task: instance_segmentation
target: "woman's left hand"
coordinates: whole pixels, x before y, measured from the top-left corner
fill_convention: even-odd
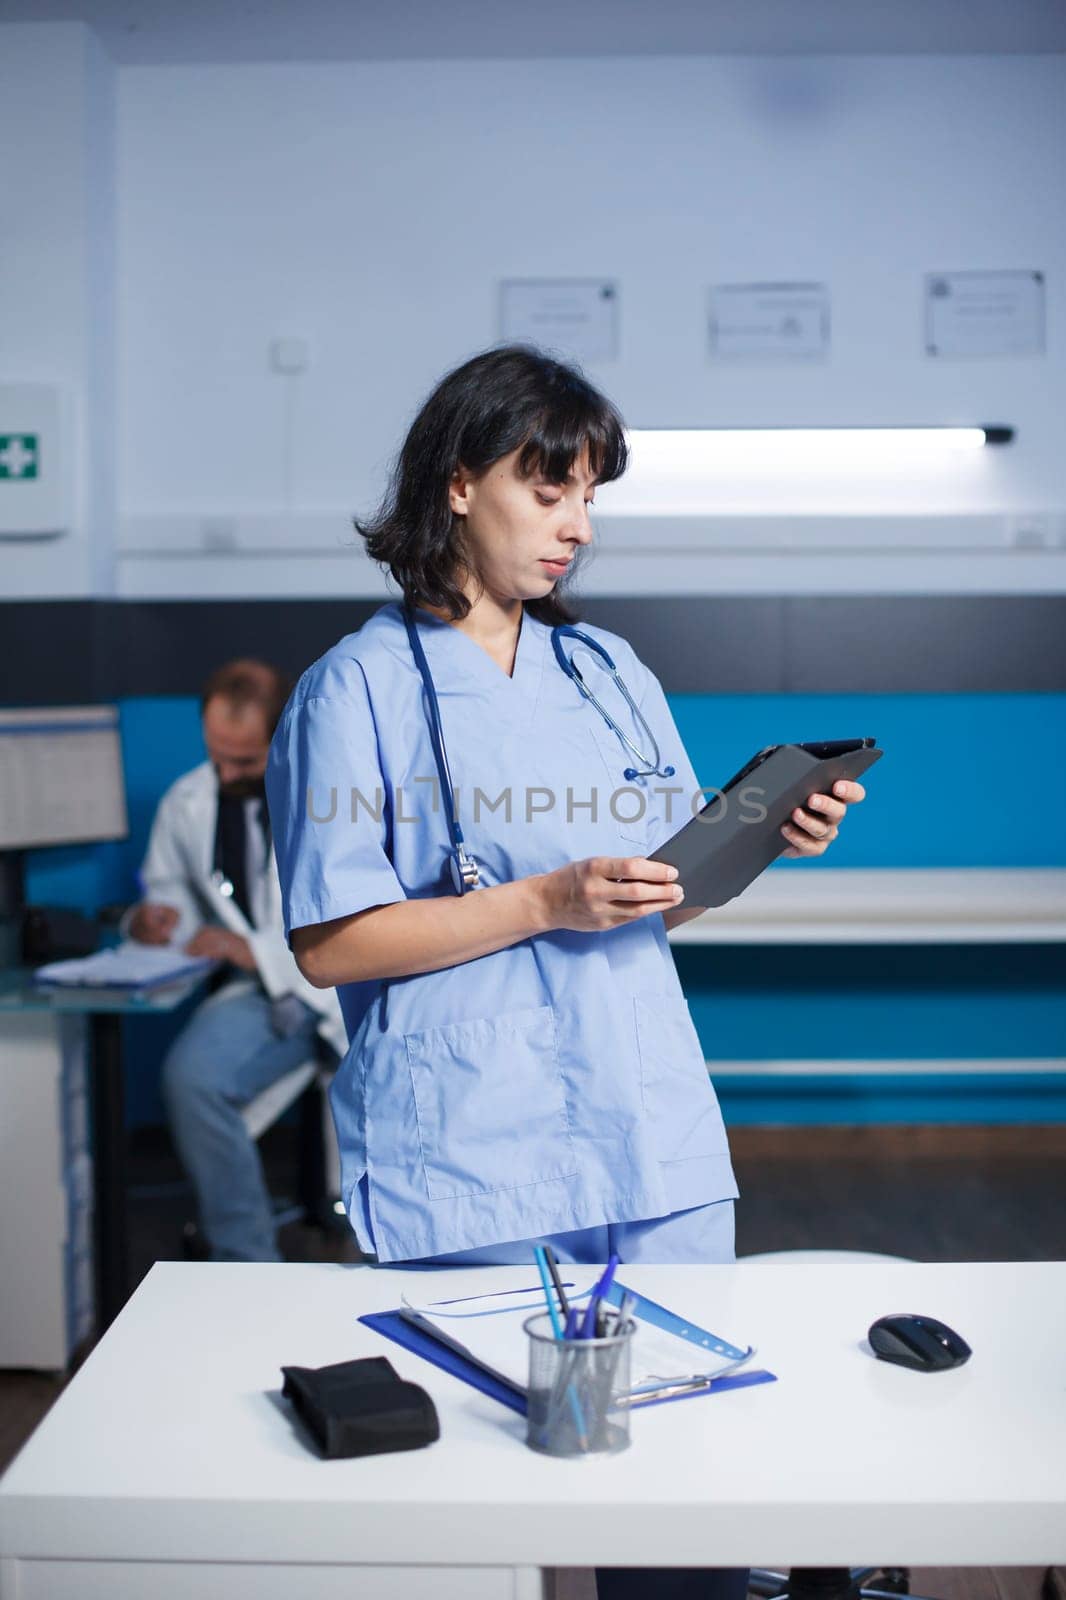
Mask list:
[[[848,807],[864,800],[866,791],[860,783],[841,780],[833,785],[833,798],[822,794],[816,794],[809,797],[806,808],[796,808],[789,822],[783,825],[782,832],[791,847],[782,853],[788,858],[821,856],[837,835],[839,825]]]

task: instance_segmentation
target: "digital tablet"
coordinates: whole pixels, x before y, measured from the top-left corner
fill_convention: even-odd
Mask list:
[[[766,867],[790,846],[780,830],[794,809],[816,793],[830,795],[834,783],[842,779],[854,781],[884,754],[872,738],[768,746],[761,750],[721,789],[704,791],[710,796],[706,806],[648,858],[677,867],[687,906],[720,906],[739,895]]]

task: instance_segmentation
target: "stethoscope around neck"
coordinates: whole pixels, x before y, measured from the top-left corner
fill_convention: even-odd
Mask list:
[[[595,640],[570,624],[557,625],[552,631],[551,642],[558,663],[562,669],[577,685],[581,693],[599,713],[637,763],[635,767],[626,767],[622,775],[628,784],[640,777],[658,776],[666,779],[676,774],[673,766],[661,767],[661,754],[652,729],[632,696],[607,650]],[[613,678],[615,684],[629,706],[635,721],[651,743],[653,754],[651,760],[640,751],[610,715],[589,686],[573,658],[567,657],[562,640],[569,636],[599,657]]]
[[[577,686],[582,695],[598,712],[637,764],[624,769],[623,776],[629,784],[639,777],[671,777],[676,773],[673,766],[662,766],[660,750],[653,731],[630,693],[611,656],[598,642],[572,625],[562,624],[552,630],[551,641],[556,660],[563,671]],[[449,865],[454,891],[459,895],[480,886],[479,868],[467,850],[458,815],[434,682],[411,606],[404,605],[403,614],[410,645],[423,683],[427,719],[444,805],[447,813],[450,839]],[[642,734],[647,736],[653,752],[651,759],[640,751],[609,713],[589,686],[580,669],[564,649],[563,638],[570,638],[591,651],[600,659],[627,703]]]

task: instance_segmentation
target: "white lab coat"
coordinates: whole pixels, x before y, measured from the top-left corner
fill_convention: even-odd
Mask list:
[[[203,925],[220,925],[242,936],[252,948],[260,981],[271,999],[293,992],[318,1015],[318,1034],[342,1056],[348,1048],[347,1034],[335,991],[316,989],[303,978],[285,939],[279,879],[273,850],[267,851],[263,884],[249,889],[254,907],[258,898],[265,908],[260,927],[252,927],[232,897],[222,895],[212,880],[218,797],[218,778],[210,762],[205,762],[176,780],[163,796],[156,811],[141,872],[143,899],[177,909],[180,918],[170,941],[181,949]]]

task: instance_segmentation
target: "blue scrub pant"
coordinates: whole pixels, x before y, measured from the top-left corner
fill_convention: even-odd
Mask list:
[[[284,1039],[274,1033],[269,999],[261,990],[222,990],[205,1000],[171,1046],[163,1067],[162,1086],[172,1134],[183,1166],[194,1187],[201,1224],[213,1260],[280,1262],[272,1205],[256,1146],[244,1126],[240,1109],[267,1087],[316,1054],[317,1017],[308,1007],[301,1025]]]
[[[731,1263],[735,1258],[733,1201],[723,1201],[648,1220],[608,1225],[518,1241],[511,1241],[429,1258],[425,1265],[529,1265],[534,1244],[550,1245],[560,1263],[598,1265],[616,1253],[622,1263],[699,1264]],[[597,1600],[746,1600],[748,1569],[608,1569],[596,1569]]]

